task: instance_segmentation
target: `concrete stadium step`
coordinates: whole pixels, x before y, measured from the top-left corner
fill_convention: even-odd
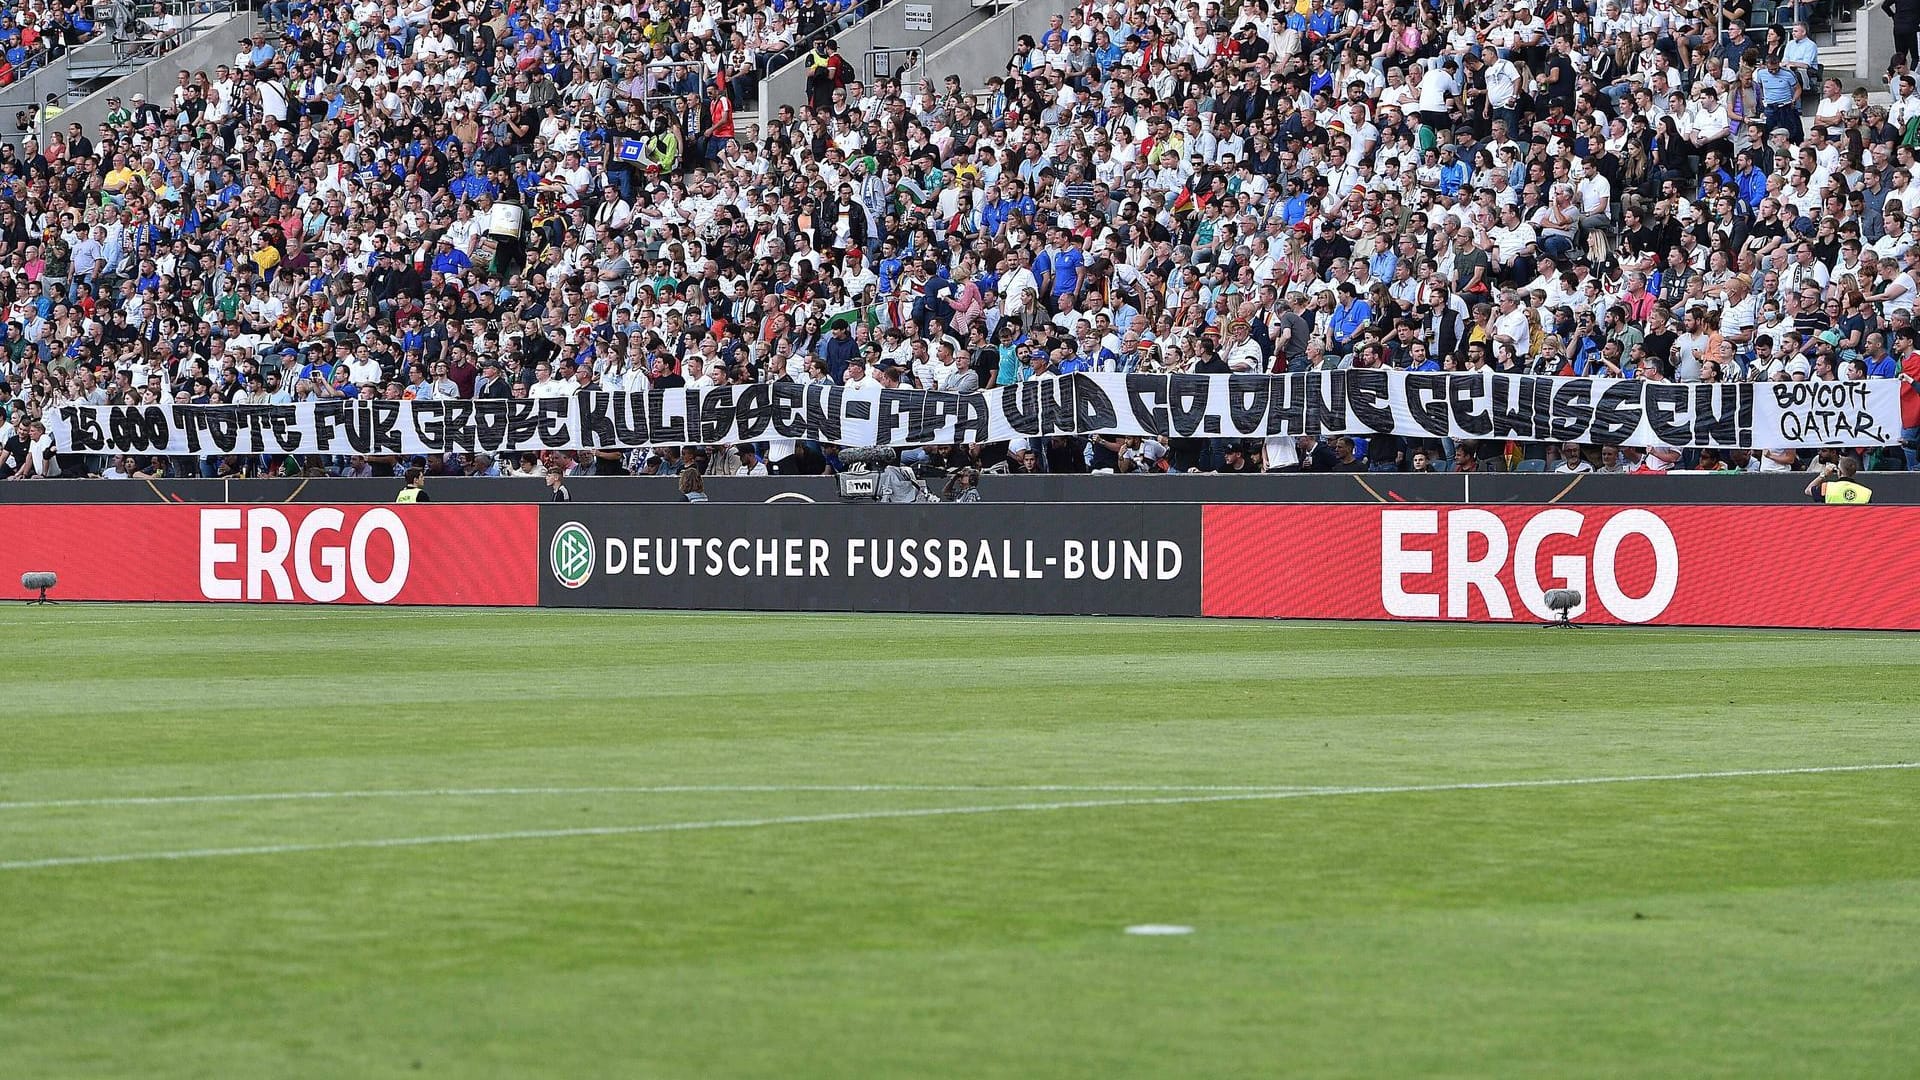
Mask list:
[[[1857,67],[1859,44],[1857,29],[1849,24],[1834,31],[1833,42],[1822,44],[1819,49],[1819,61],[1824,69],[1851,72]]]
[[[67,69],[68,77],[71,82],[87,82],[110,78],[116,78],[137,70],[153,58],[149,57],[137,59],[107,59],[83,61],[71,63]]]

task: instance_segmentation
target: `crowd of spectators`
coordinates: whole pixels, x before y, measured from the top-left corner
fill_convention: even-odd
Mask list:
[[[779,379],[966,390],[1083,370],[1277,372],[1350,366],[1707,381],[1913,378],[1920,370],[1913,310],[1920,272],[1920,93],[1904,56],[1881,87],[1851,92],[1822,72],[1804,24],[1749,26],[1746,0],[1384,0],[1085,3],[1064,10],[980,83],[870,80],[825,37],[862,12],[851,0],[365,1],[336,5],[274,0],[260,35],[154,100],[117,101],[97,131],[71,124],[0,152],[1,473],[8,476],[359,475],[421,467],[431,474],[820,472],[835,467],[835,448],[794,442],[487,459],[87,458],[53,455],[37,415],[58,403],[281,403],[339,398],[523,397]],[[914,455],[925,468],[1124,472],[1513,469],[1546,471],[1795,470],[1815,454],[1376,438],[1253,441],[1092,437],[930,448]],[[763,77],[784,61],[805,65],[806,100],[745,125]],[[1878,468],[1914,467],[1920,396],[1905,389],[1901,446],[1853,448]]]

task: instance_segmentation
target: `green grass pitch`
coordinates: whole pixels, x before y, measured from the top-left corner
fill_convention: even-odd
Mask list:
[[[1920,1049],[1920,769],[1809,770],[1920,762],[1920,638],[1890,635],[968,617],[790,616],[74,605],[0,610],[6,653],[0,723],[0,1077],[570,1077],[1914,1077]],[[1192,927],[1186,936],[1129,936],[1139,923]]]

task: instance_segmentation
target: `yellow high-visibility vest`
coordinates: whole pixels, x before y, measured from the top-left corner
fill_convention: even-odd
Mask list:
[[[1871,489],[1863,485],[1850,481],[1839,480],[1826,482],[1823,486],[1824,502],[1831,505],[1864,505],[1870,502],[1872,495]]]

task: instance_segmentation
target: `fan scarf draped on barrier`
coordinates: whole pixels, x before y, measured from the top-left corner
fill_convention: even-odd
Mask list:
[[[527,451],[737,443],[773,439],[809,439],[839,445],[908,446],[957,442],[993,442],[1054,434],[1258,438],[1305,434],[1515,440],[1762,449],[1893,445],[1901,419],[1899,381],[1702,384],[1476,373],[1411,373],[1385,368],[1272,375],[1164,375],[1077,373],[967,393],[775,383],[623,393],[584,392],[574,397],[533,400],[333,401],[273,406],[59,406],[43,415],[60,453],[265,454],[402,454]]]

